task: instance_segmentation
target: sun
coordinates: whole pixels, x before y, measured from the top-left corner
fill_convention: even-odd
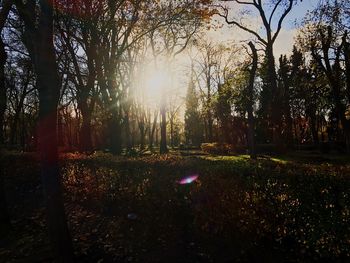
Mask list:
[[[145,95],[146,93],[148,98],[152,101],[159,102],[162,96],[162,94],[166,93],[166,92],[171,84],[171,77],[169,73],[166,70],[162,69],[152,69],[154,70],[149,70],[149,71],[145,78],[144,87]]]

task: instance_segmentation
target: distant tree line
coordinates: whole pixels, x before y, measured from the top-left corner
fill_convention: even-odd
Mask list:
[[[266,36],[258,35],[261,33],[252,31],[243,24],[228,18],[229,9],[222,5],[219,15],[225,18],[228,24],[232,24],[250,33],[253,37],[249,45],[226,48],[222,45],[200,40],[192,69],[195,79],[191,77],[186,100],[185,127],[186,141],[198,146],[204,142],[227,143],[238,151],[255,150],[251,148],[256,144],[259,151],[284,152],[300,148],[303,144],[328,153],[331,148],[341,152],[350,153],[349,137],[350,121],[350,74],[349,46],[350,6],[348,1],[322,1],[314,10],[310,11],[301,23],[292,53],[275,59],[273,45],[275,39],[271,32],[279,32],[279,23],[276,30],[272,31],[273,21],[268,19],[266,7],[258,1],[245,2],[229,1],[243,5],[252,6],[258,10],[266,31]],[[277,1],[275,7],[289,13],[296,1]],[[237,54],[247,54],[241,62],[237,64]],[[283,12],[278,12],[282,14],[279,21],[284,19]],[[254,58],[257,51],[258,61]],[[229,58],[228,63],[222,58]]]

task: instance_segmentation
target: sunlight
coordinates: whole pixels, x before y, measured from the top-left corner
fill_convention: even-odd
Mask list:
[[[161,96],[162,96],[162,92],[166,92],[171,84],[171,75],[164,69],[152,69],[147,72],[144,83],[143,82],[145,93],[150,101],[155,102],[153,101],[160,102]]]

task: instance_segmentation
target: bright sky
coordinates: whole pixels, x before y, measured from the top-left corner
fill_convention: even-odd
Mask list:
[[[291,53],[294,41],[294,37],[296,36],[298,23],[300,23],[302,19],[307,13],[310,10],[314,9],[317,4],[320,0],[305,0],[298,3],[291,11],[285,19],[278,37],[275,44],[275,57],[278,58],[282,54],[286,54]],[[209,34],[213,39],[219,42],[224,41],[228,41],[233,40],[238,43],[245,40],[252,38],[252,35],[234,26],[229,26],[225,25],[222,28],[215,31],[211,30]],[[257,16],[251,19],[251,24],[250,28],[255,29],[255,30],[260,27],[262,23],[260,17]],[[223,23],[224,23],[223,18],[215,17],[214,19],[218,20]],[[230,14],[234,13],[231,10]]]

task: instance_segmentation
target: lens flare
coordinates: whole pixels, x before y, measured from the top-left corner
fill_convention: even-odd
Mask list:
[[[182,185],[185,184],[189,184],[193,182],[198,179],[199,175],[195,174],[196,175],[192,175],[184,178],[179,181],[177,182]]]

